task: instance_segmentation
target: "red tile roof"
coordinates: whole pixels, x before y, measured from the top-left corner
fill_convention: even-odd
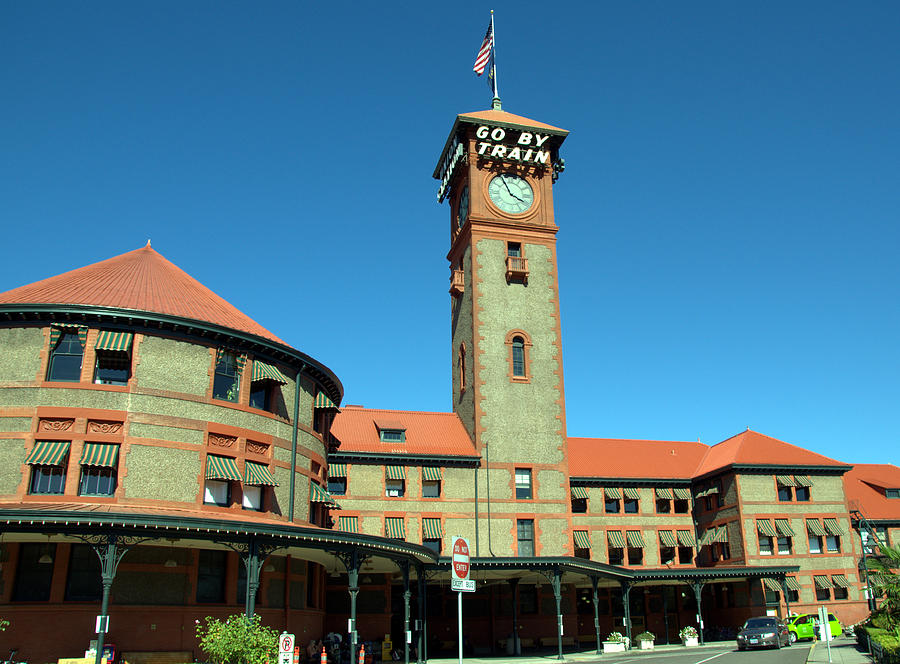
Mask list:
[[[146,247],[8,291],[0,295],[0,304],[71,304],[101,306],[169,315],[210,323],[261,337],[284,345],[288,345],[155,251],[148,243]]]
[[[674,479],[691,479],[694,470],[709,448],[704,444],[697,442],[584,438],[568,438],[568,446],[570,475],[578,477],[604,477]]]
[[[474,119],[479,121],[490,122],[498,124],[507,124],[537,128],[541,128],[555,132],[568,133],[568,131],[554,126],[500,110],[489,109],[487,110],[459,114],[459,119]]]
[[[821,455],[751,430],[747,430],[709,448],[708,452],[694,472],[694,476],[701,476],[713,471],[733,465],[812,466],[847,466],[842,463]]]
[[[374,409],[367,409],[357,406],[345,406],[335,418],[331,431],[341,442],[339,452],[382,453],[408,455],[479,456],[461,421],[455,413],[420,412]],[[386,443],[380,441],[377,423],[391,422],[391,428],[406,429],[406,443]]]
[[[900,468],[890,464],[855,464],[853,468],[843,476],[844,489],[850,510],[858,509],[866,519],[875,520],[891,520],[900,521],[900,499],[888,499],[885,494],[885,489],[900,489]]]

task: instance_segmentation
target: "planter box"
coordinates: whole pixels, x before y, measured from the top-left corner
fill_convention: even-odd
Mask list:
[[[654,640],[637,640],[639,650],[654,650]]]
[[[612,641],[603,641],[603,652],[606,653],[625,652],[625,643],[622,641],[610,642]]]
[[[698,647],[698,637],[689,637],[682,640],[684,646],[689,647]]]

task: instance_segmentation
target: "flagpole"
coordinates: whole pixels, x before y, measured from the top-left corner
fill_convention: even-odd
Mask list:
[[[496,61],[496,32],[494,26],[494,11],[492,8],[491,13],[491,30],[493,37],[493,43],[494,43],[492,63],[493,83],[493,93],[492,108],[496,110],[501,110],[501,101],[499,95]]]

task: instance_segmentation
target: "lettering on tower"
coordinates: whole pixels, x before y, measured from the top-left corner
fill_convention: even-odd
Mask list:
[[[480,139],[476,147],[477,155],[485,157],[539,164],[548,164],[550,160],[550,152],[543,147],[551,135],[522,131],[507,130],[501,127],[492,127],[488,125],[482,125],[477,128],[476,137]]]

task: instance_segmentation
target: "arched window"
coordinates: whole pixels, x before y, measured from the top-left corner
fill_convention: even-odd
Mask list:
[[[525,360],[525,344],[524,339],[520,336],[513,337],[512,346],[512,357],[513,377],[526,377]]]
[[[466,351],[465,344],[461,343],[459,347],[458,361],[459,379],[459,388],[460,394],[466,390]]]
[[[506,335],[505,343],[509,348],[508,352],[509,372],[510,380],[514,382],[529,382],[530,377],[529,362],[529,352],[532,344],[528,334],[521,330],[512,330]]]

